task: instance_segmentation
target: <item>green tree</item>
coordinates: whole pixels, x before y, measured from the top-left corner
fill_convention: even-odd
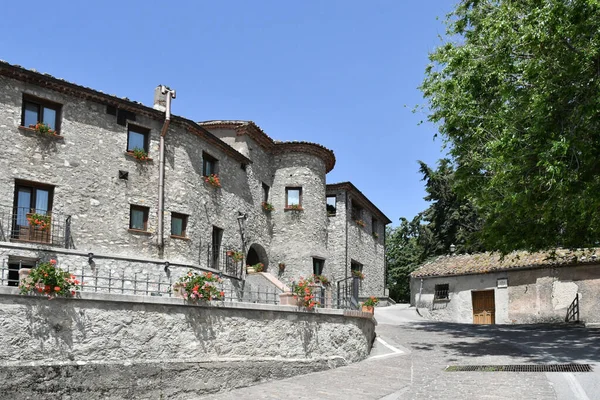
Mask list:
[[[486,247],[506,252],[517,249],[536,250],[558,246],[575,247],[593,246],[598,243],[600,227],[600,2],[596,0],[462,0],[448,17],[446,42],[432,53],[421,88],[429,104],[429,120],[437,124],[456,166],[456,190],[471,201],[484,219],[482,238]]]
[[[451,245],[455,244],[457,253],[480,251],[483,249],[476,236],[481,228],[481,221],[470,203],[456,194],[453,189],[454,170],[450,161],[442,158],[438,163],[438,168],[434,170],[419,160],[420,170],[427,194],[425,200],[432,202],[428,208],[409,221],[405,218],[401,218],[399,227],[388,230],[386,245],[386,257],[388,269],[388,284],[391,297],[399,301],[408,301],[410,297],[410,273],[429,258],[435,256],[449,253]]]

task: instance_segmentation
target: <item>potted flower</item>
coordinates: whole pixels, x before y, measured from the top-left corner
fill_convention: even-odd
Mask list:
[[[231,258],[234,262],[238,262],[242,260],[243,260],[243,253],[238,251],[232,250],[228,250],[226,253],[227,256]]]
[[[285,270],[286,264],[282,262],[281,261],[278,265],[279,271],[281,273],[283,273]]]
[[[271,204],[267,202],[262,202],[261,204],[264,211],[266,212],[270,212],[274,211],[274,206]]]
[[[24,277],[19,286],[21,294],[40,294],[48,296],[48,299],[58,296],[67,297],[74,296],[76,291],[80,289],[79,282],[76,277],[56,266],[57,260],[51,260],[48,262],[42,262],[36,267],[30,270],[28,274]]]
[[[362,303],[362,311],[365,312],[374,313],[374,307],[378,304],[379,300],[376,296],[370,296],[366,301]]]
[[[311,287],[314,283],[314,278],[312,277],[305,279],[301,277],[299,282],[293,286],[293,292],[298,298],[298,306],[306,308],[308,310],[312,310],[316,307],[320,306],[320,302],[316,299],[314,294],[312,292]]]
[[[135,158],[139,161],[146,161],[149,159],[148,154],[144,149],[137,147],[132,150],[132,154],[134,158]]]
[[[352,270],[351,272],[352,276],[361,280],[363,280],[365,279],[365,275],[359,270]]]
[[[45,231],[49,229],[51,225],[51,216],[42,214],[34,213],[27,213],[26,217],[29,223],[34,229],[39,230]]]
[[[319,283],[323,285],[324,286],[328,286],[331,284],[329,280],[326,276],[322,275],[314,274],[313,277],[315,283]]]
[[[287,207],[288,210],[299,211],[303,211],[303,209],[301,205],[297,204],[292,204]]]
[[[223,300],[225,293],[216,287],[216,283],[222,283],[221,278],[211,272],[204,272],[201,274],[190,270],[187,274],[179,278],[179,279],[173,286],[173,290],[176,294],[189,302],[194,303],[200,301],[205,302],[215,300]]]
[[[57,135],[56,131],[51,129],[49,125],[44,123],[39,122],[35,125],[30,125],[30,129],[32,126],[34,130],[38,133],[42,135],[54,136]]]
[[[361,219],[357,219],[356,221],[355,219],[355,223],[359,226],[364,227],[366,226],[365,222]]]
[[[248,265],[246,266],[247,270],[247,273],[251,274],[256,272],[260,272],[264,271],[264,264],[259,262],[253,265]]]
[[[221,186],[220,179],[217,174],[211,174],[205,177],[205,182],[212,186],[216,188],[220,188]]]
[[[375,240],[379,239],[379,234],[377,232],[373,232],[372,235]]]

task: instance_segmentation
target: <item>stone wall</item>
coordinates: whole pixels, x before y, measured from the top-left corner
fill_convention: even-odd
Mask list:
[[[133,393],[139,398],[194,398],[199,395],[345,364],[361,360],[368,355],[374,336],[374,320],[368,315],[357,313],[355,317],[349,317],[336,310],[298,311],[293,307],[245,304],[185,305],[181,299],[84,293],[77,299],[56,299],[49,301],[42,297],[16,295],[17,288],[0,288],[0,333],[6,345],[0,348],[0,378],[3,382],[3,395],[9,398],[33,396],[43,393],[47,396],[94,399],[124,396]]]
[[[570,266],[554,268],[543,268],[507,271],[485,274],[444,277],[424,278],[422,294],[419,301],[420,279],[411,279],[411,303],[424,311],[433,319],[465,323],[473,323],[473,310],[471,292],[475,290],[495,290],[495,319],[497,324],[523,323],[546,323],[563,322],[569,306],[577,294],[579,294],[580,320],[584,322],[600,322],[600,296],[600,266],[588,265],[586,266]],[[449,301],[433,301],[435,284],[449,284],[450,294]],[[501,278],[508,278],[508,288],[497,288],[497,281]]]

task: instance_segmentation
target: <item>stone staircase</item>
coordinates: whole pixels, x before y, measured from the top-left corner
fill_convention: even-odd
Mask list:
[[[246,275],[245,281],[239,282],[232,282],[232,287],[241,302],[275,304],[280,304],[279,293],[291,290],[273,275],[267,272],[260,272]]]

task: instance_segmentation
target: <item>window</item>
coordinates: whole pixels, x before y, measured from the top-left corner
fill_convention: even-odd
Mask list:
[[[267,202],[269,201],[269,197],[270,187],[264,183],[262,183],[262,190],[263,196],[262,200],[263,202]]]
[[[362,220],[362,208],[357,204],[355,204],[354,202],[352,203],[351,216],[354,221],[357,221]]]
[[[372,218],[371,224],[372,226],[372,234],[375,235],[373,236],[378,235],[378,222],[376,218]]]
[[[188,216],[183,214],[175,213],[171,213],[171,236],[180,237],[186,237],[187,222]]]
[[[362,264],[352,260],[351,263],[351,272],[356,271],[360,271],[361,273],[363,269],[363,265]]]
[[[211,263],[210,267],[214,269],[219,269],[219,259],[221,247],[222,238],[223,234],[223,229],[213,226],[212,237],[211,252],[211,256],[209,259]]]
[[[295,208],[299,209],[302,208],[302,187],[286,187],[286,201],[285,208]]]
[[[16,239],[40,242],[50,242],[52,226],[51,223],[51,216],[53,196],[53,187],[48,185],[24,181],[15,181],[15,196],[14,201],[12,238]],[[36,214],[47,217],[42,219],[44,223],[36,224],[30,224],[28,219],[32,214]],[[50,223],[50,227],[45,226]]]
[[[130,205],[130,224],[129,228],[135,230],[143,231],[147,231],[148,216],[149,212],[149,208],[144,206]]]
[[[332,196],[326,196],[326,203],[327,215],[330,216],[335,216],[336,214],[336,199],[337,199],[335,195],[330,195]]]
[[[9,256],[8,263],[8,267],[7,286],[19,286],[19,270],[25,268],[30,269],[36,267],[37,259]]]
[[[59,121],[61,106],[55,103],[52,103],[45,100],[23,97],[22,126],[29,127],[38,123],[41,122],[48,125],[51,130],[59,130]]]
[[[213,174],[218,174],[217,165],[218,167],[218,160],[207,153],[203,152],[203,176],[209,176]]]
[[[316,258],[313,257],[313,274],[318,275],[322,275],[323,273],[324,264],[325,260],[324,259]]]
[[[136,149],[141,149],[148,153],[149,151],[149,133],[150,131],[146,128],[139,127],[132,125],[128,125],[128,132],[127,151],[132,152]]]
[[[434,300],[442,300],[449,299],[449,284],[437,284],[436,283],[435,288]]]

